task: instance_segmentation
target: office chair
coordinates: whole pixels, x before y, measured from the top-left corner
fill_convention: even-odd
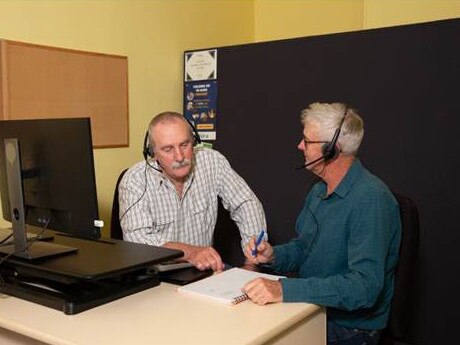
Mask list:
[[[404,341],[407,341],[409,326],[413,304],[413,295],[415,280],[415,272],[419,242],[419,215],[417,206],[411,199],[398,193],[393,191],[393,193],[399,205],[402,227],[401,242],[399,252],[399,260],[395,270],[395,278],[394,293],[390,309],[390,314],[387,326],[382,332],[380,345],[387,345],[400,344]]]
[[[126,169],[121,172],[121,173],[118,178],[115,189],[113,201],[112,205],[111,220],[110,234],[111,238],[121,240],[123,240],[123,234],[119,218],[119,203],[118,196],[119,198],[118,188],[119,184],[127,169]]]

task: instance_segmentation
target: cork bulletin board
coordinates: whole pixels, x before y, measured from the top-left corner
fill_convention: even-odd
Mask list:
[[[74,117],[91,117],[93,147],[97,148],[114,147],[124,147],[129,145],[128,126],[128,64],[127,57],[59,48],[5,40],[0,40],[0,120],[5,119],[63,118]]]

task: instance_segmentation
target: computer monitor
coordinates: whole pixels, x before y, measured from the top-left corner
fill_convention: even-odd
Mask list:
[[[151,265],[183,256],[182,251],[136,243],[121,241],[93,240],[100,237],[100,228],[93,223],[98,219],[98,213],[90,122],[89,118],[20,120],[0,120],[0,187],[4,218],[11,220],[13,225],[14,244],[0,245],[0,290],[5,293],[63,311],[67,314],[74,314],[157,285],[160,281],[158,275],[151,271]],[[50,229],[66,233],[72,236],[54,236],[54,241],[26,241],[26,224],[43,227],[47,222]],[[77,252],[69,255],[62,254]]]
[[[48,228],[81,238],[96,239],[100,237],[100,228],[94,224],[99,220],[94,167],[90,118],[68,118],[66,119],[6,120],[0,121],[0,182],[2,209],[5,220],[12,221],[12,216],[10,210],[10,197],[18,191],[9,191],[7,177],[7,158],[5,154],[5,139],[17,139],[19,149],[21,181],[23,189],[24,211],[24,220],[26,224],[41,227],[47,224]],[[14,150],[12,145],[9,150]]]

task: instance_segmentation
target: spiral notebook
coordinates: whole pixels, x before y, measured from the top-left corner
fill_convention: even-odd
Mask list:
[[[284,277],[280,276],[250,271],[239,268],[233,268],[213,275],[202,280],[177,288],[178,292],[204,298],[229,305],[234,305],[248,299],[248,297],[242,290],[242,289],[246,283],[256,278],[262,277],[273,280],[277,280]]]

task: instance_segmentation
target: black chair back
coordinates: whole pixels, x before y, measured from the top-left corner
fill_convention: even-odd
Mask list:
[[[114,239],[123,240],[123,234],[119,218],[119,199],[118,187],[121,180],[127,169],[126,169],[121,172],[121,173],[118,178],[115,189],[113,201],[112,205],[111,220],[110,236]]]
[[[389,320],[387,326],[383,331],[381,344],[396,344],[396,341],[405,341],[407,337],[410,321],[413,302],[413,292],[416,291],[415,286],[415,278],[417,255],[419,244],[419,237],[420,229],[418,208],[414,202],[409,198],[393,191],[393,193],[399,205],[402,225],[402,234],[399,255],[399,260],[395,272],[395,282],[393,300],[392,298]]]

